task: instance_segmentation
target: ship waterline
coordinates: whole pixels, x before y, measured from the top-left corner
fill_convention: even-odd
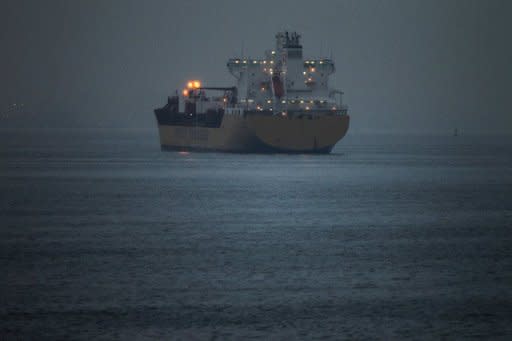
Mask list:
[[[305,115],[301,117],[288,117],[273,115],[248,115],[244,116],[232,115],[225,115],[220,126],[215,128],[196,126],[186,126],[159,124],[160,145],[163,150],[189,150],[260,153],[272,152],[297,153],[329,153],[334,146],[347,132],[349,125],[349,115],[324,115],[320,116],[312,115]]]

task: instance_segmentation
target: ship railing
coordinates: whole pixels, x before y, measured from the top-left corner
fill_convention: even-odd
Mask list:
[[[325,109],[313,108],[315,109],[305,110],[290,110],[286,111],[287,116],[290,117],[305,117],[316,118],[322,116],[342,116],[347,114],[347,109],[335,108],[337,109]]]
[[[345,113],[346,114],[348,110],[348,106],[346,105],[343,104],[339,105],[339,110]]]
[[[328,115],[342,115],[346,114],[348,110],[348,106],[344,105],[334,105],[336,106],[331,106],[325,107],[327,106],[319,107],[313,107],[310,109],[306,110],[302,109],[303,110],[298,110],[295,112],[314,113],[318,113],[323,115],[327,114]]]

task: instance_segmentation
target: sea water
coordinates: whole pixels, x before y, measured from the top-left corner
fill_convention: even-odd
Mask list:
[[[507,137],[349,135],[328,155],[281,155],[161,152],[155,130],[98,130],[2,131],[0,153],[0,339],[238,339],[261,338],[287,339],[356,338],[512,338],[512,140]]]

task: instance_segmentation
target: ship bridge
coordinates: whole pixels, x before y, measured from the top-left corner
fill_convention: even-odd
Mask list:
[[[278,112],[299,110],[312,111],[320,111],[329,110],[339,112],[346,112],[346,107],[342,104],[341,91],[329,87],[329,77],[336,71],[334,63],[330,58],[303,58],[303,48],[301,44],[301,36],[295,32],[279,32],[276,36],[276,44],[274,49],[266,51],[263,58],[251,58],[245,57],[229,59],[227,63],[228,70],[237,80],[237,85],[240,104],[252,110],[267,110]]]

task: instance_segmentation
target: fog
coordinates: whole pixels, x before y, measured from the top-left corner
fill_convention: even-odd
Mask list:
[[[14,103],[24,104],[23,110],[12,111],[10,115],[2,115],[1,126],[81,127],[156,128],[152,110],[165,102],[167,96],[183,86],[186,80],[193,78],[211,86],[225,86],[235,84],[226,67],[227,58],[242,55],[257,57],[273,46],[275,33],[281,30],[298,31],[302,36],[305,56],[333,56],[338,70],[331,80],[334,86],[344,91],[351,118],[351,133],[371,133],[376,132],[449,134],[456,127],[462,132],[488,134],[512,134],[512,118],[508,94],[512,86],[512,49],[508,35],[512,28],[509,18],[512,8],[512,3],[507,1],[246,1],[13,1],[3,1],[0,6],[0,36],[2,51],[0,55],[0,106],[5,114]]]

